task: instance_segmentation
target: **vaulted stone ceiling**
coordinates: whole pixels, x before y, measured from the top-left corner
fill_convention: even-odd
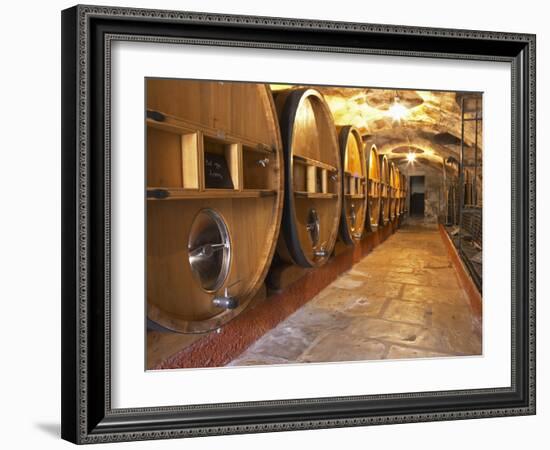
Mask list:
[[[315,87],[322,92],[333,114],[337,126],[352,125],[358,128],[367,142],[376,144],[379,151],[391,158],[404,159],[409,151],[417,153],[417,159],[432,164],[441,165],[442,161],[449,157],[459,159],[462,127],[461,116],[461,94],[453,92],[423,91],[361,88],[321,87]],[[473,149],[476,141],[475,121],[465,122],[465,144],[470,151],[465,152],[467,158],[471,159],[474,153]],[[475,98],[465,97],[465,110],[468,117],[472,117],[476,106]],[[392,106],[397,103],[404,107],[404,115],[399,121],[392,116]],[[479,160],[481,160],[482,138],[481,125],[479,125],[477,142]],[[272,85],[273,90],[287,89],[291,86],[279,85]],[[478,104],[481,109],[481,95],[477,95]]]

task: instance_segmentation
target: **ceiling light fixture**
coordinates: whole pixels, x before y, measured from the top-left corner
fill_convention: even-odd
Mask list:
[[[411,149],[411,145],[410,138],[408,132],[407,132],[408,152],[407,156],[406,156],[408,163],[412,164],[415,162],[416,158],[416,151],[414,151]]]
[[[395,121],[400,121],[407,115],[408,111],[408,109],[403,106],[400,102],[400,100],[398,96],[397,95],[394,99],[394,103],[392,104],[388,110],[388,113],[391,118]]]

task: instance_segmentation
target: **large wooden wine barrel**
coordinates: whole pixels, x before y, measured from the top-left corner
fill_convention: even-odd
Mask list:
[[[147,84],[147,284],[148,318],[163,327],[180,332],[202,332],[217,328],[244,310],[262,284],[275,250],[282,215],[284,174],[282,168],[282,147],[274,103],[268,86],[263,84],[155,79],[148,79]]]
[[[389,166],[390,170],[390,219],[392,220],[396,219],[399,215],[400,189],[400,173],[398,168],[394,162],[390,162]]]
[[[370,227],[373,232],[380,223],[381,213],[381,193],[382,187],[380,179],[380,159],[375,145],[372,145],[369,153],[368,160],[368,209],[370,220]]]
[[[359,130],[351,126],[339,127],[339,141],[342,171],[342,212],[340,220],[340,234],[342,241],[348,245],[352,245],[362,238],[364,232],[367,207],[366,182],[367,175],[365,150]]]
[[[275,97],[283,144],[285,165],[285,196],[282,227],[282,238],[279,239],[278,252],[282,259],[304,267],[319,267],[327,261],[334,247],[337,238],[342,200],[340,172],[341,168],[337,134],[332,115],[322,95],[315,89],[293,89],[276,92]]]
[[[379,161],[380,159],[380,170],[381,192],[380,199],[381,197],[381,207],[380,224],[385,225],[391,218],[391,188],[390,171],[388,159],[385,155],[381,155]]]

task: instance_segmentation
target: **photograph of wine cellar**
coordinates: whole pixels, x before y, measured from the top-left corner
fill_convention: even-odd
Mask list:
[[[148,78],[145,82],[146,170],[146,370],[234,366],[251,366],[473,356],[482,354],[482,277],[483,95],[479,92],[453,92],[407,89]]]

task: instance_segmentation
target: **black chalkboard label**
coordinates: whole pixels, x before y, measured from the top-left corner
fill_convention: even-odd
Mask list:
[[[231,189],[234,188],[227,163],[226,159],[222,155],[206,152],[204,153],[205,173],[205,188]]]

